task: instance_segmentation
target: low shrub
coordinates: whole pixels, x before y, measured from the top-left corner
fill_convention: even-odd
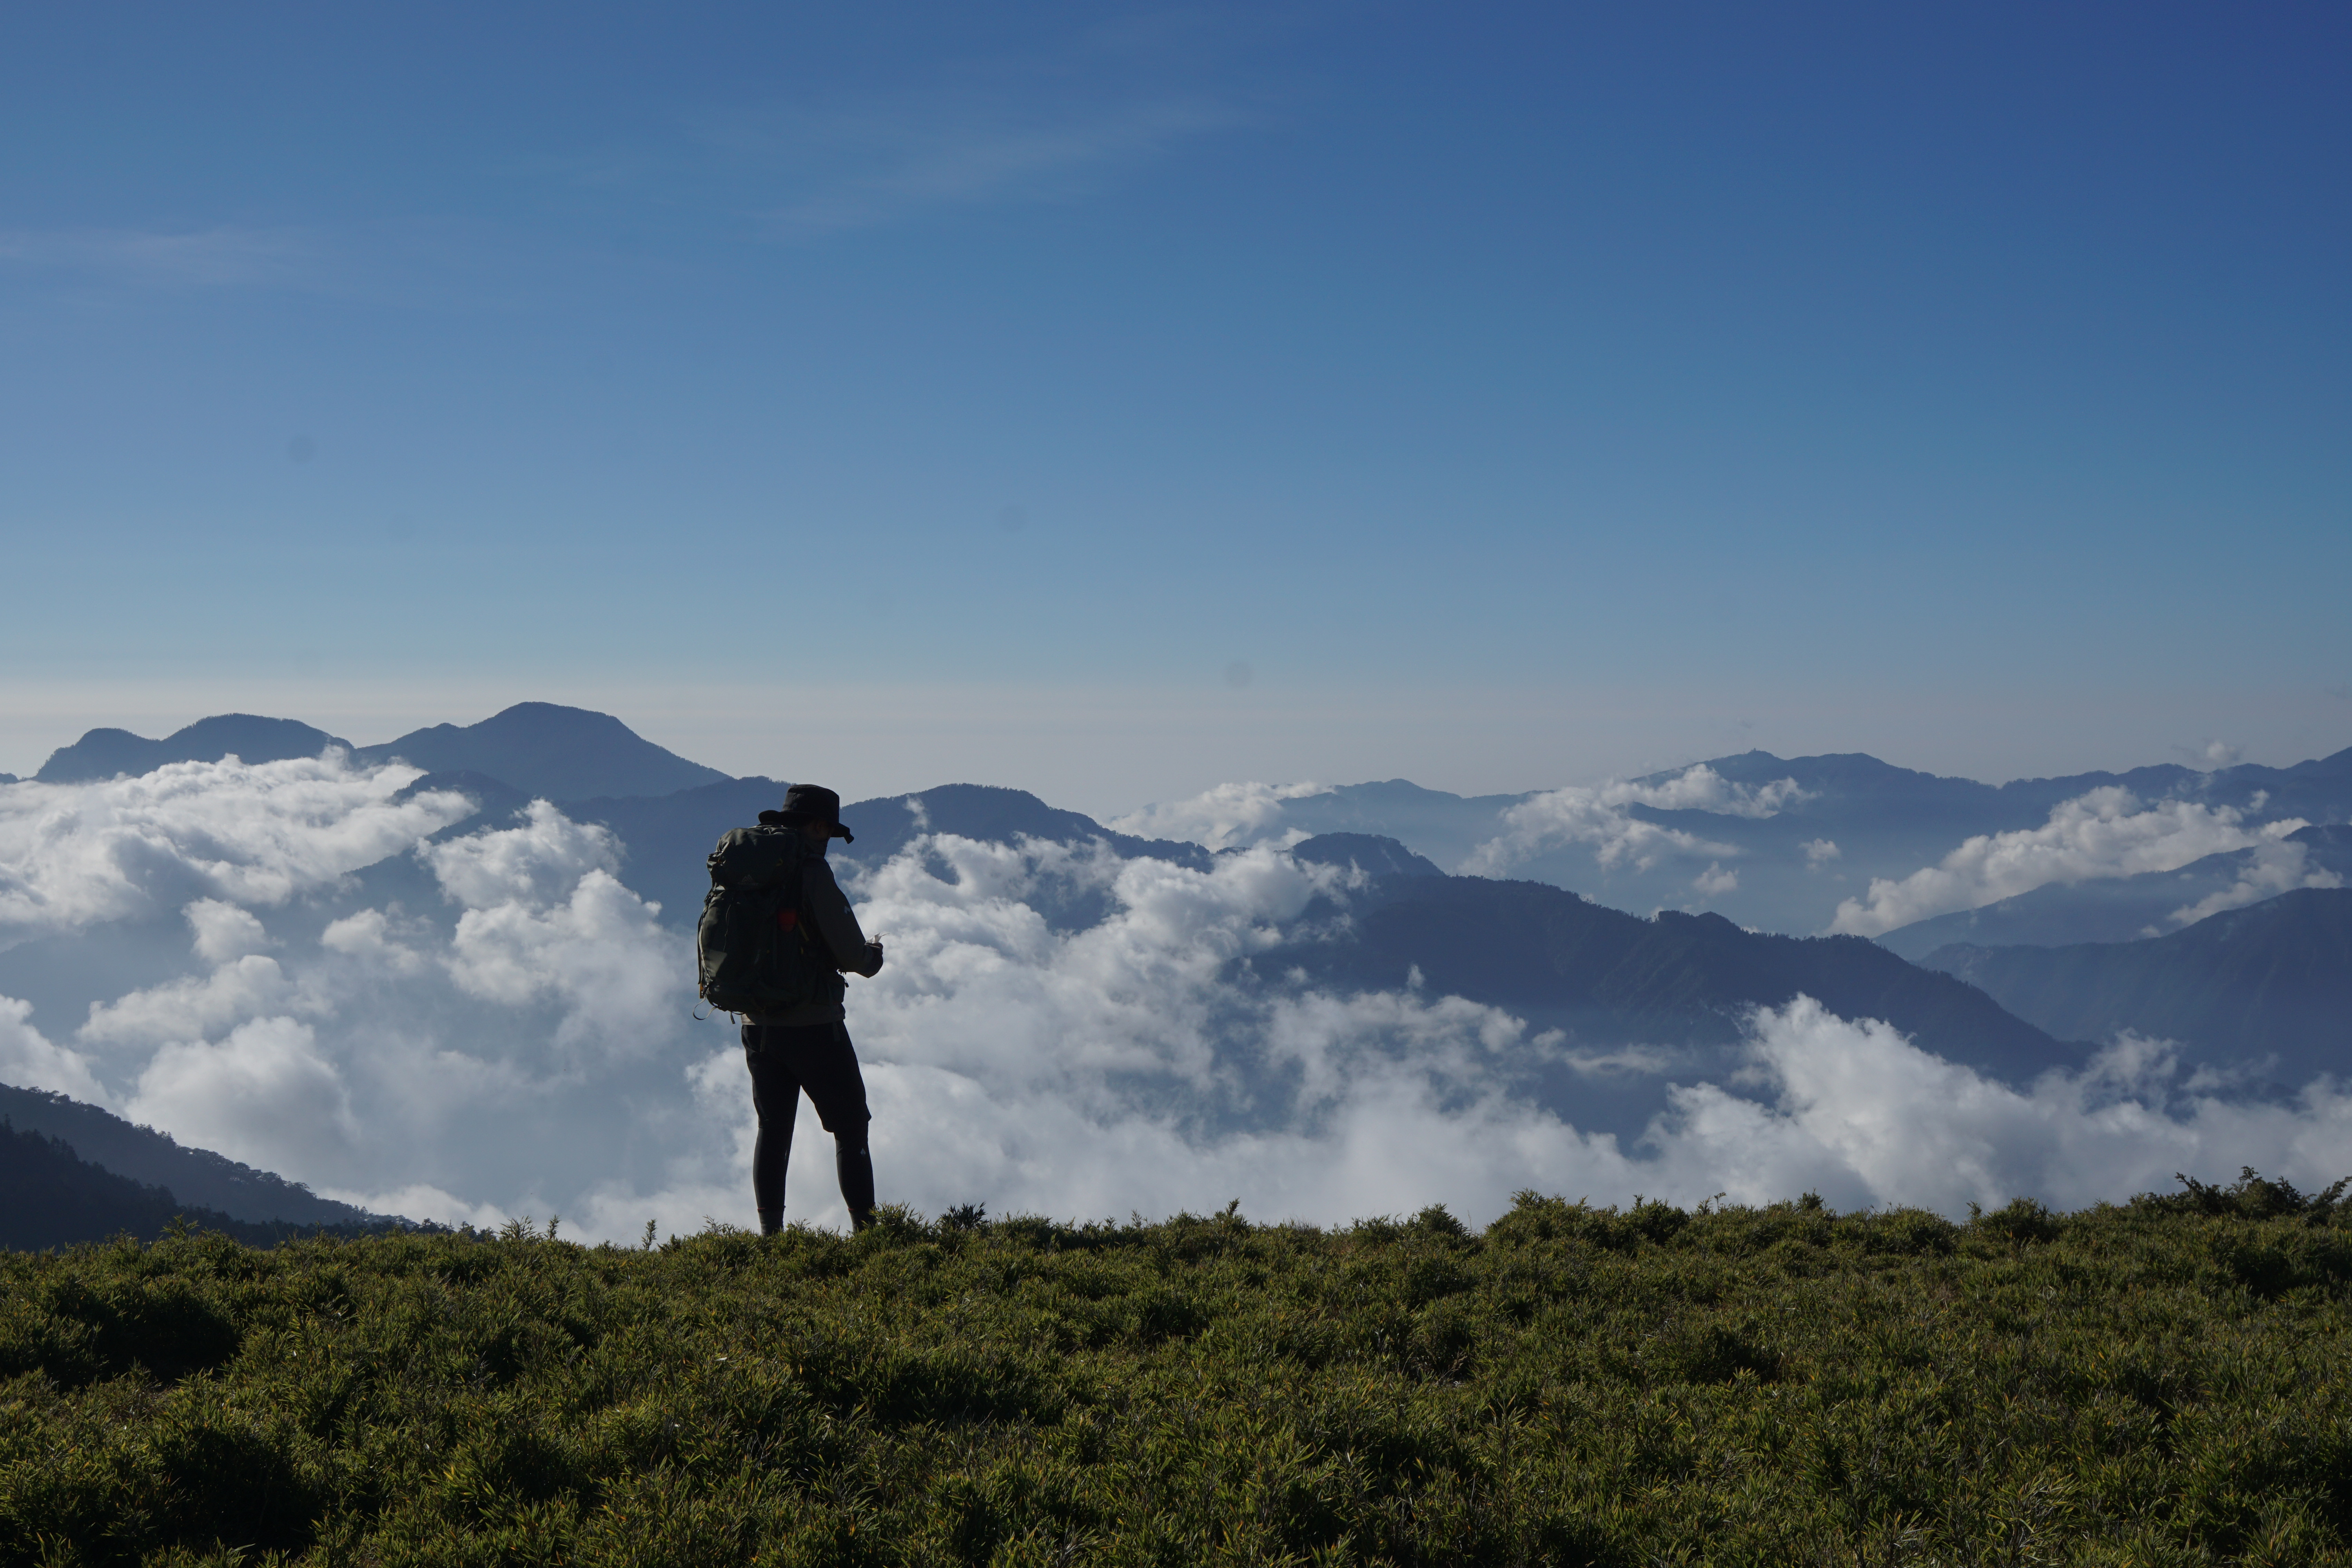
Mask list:
[[[645,1247],[578,1247],[537,1231],[297,1241],[263,1253],[210,1235],[0,1257],[0,1563],[954,1563],[2338,1562],[2352,1552],[2352,1237],[2338,1188],[2311,1195],[2249,1174],[2240,1183],[2063,1215],[2021,1202],[1955,1224],[1916,1210],[1837,1215],[1816,1198],[1763,1207],[1600,1207],[1530,1194],[1480,1234],[1442,1208],[1332,1231],[1252,1224],[1236,1209],[1150,1224],[1072,1224],[961,1207],[930,1221],[901,1208],[856,1238],[795,1228],[768,1240],[723,1227]]]

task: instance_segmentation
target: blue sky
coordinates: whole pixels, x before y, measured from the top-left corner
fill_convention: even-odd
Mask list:
[[[2314,6],[18,6],[0,28],[0,524],[10,564],[0,769],[23,773],[91,724],[159,731],[228,708],[300,716],[362,742],[540,697],[603,708],[701,761],[877,792],[977,777],[1105,813],[1233,778],[1408,776],[1456,790],[1528,789],[1745,749],[1855,751],[1989,778],[2178,759],[2215,743],[2278,763],[2352,745],[2352,341],[2347,14]]]

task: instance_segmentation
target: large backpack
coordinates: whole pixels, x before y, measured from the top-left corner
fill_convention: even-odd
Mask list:
[[[698,926],[698,994],[716,1009],[735,1013],[781,1013],[818,999],[833,969],[822,961],[802,914],[800,892],[805,845],[797,827],[765,826],[729,830],[706,859],[712,880]]]

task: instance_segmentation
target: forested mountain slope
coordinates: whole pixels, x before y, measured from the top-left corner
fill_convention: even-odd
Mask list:
[[[180,1202],[247,1222],[279,1222],[299,1226],[380,1225],[392,1218],[316,1195],[304,1186],[206,1150],[185,1147],[166,1134],[128,1121],[102,1109],[53,1092],[0,1084],[0,1118],[22,1131],[43,1133],[68,1145],[80,1158],[140,1184],[168,1188]]]
[[[2218,915],[2170,935],[2130,942],[2051,947],[1951,945],[1927,956],[1926,964],[1978,984],[2012,1012],[2053,1033],[2098,1039],[2123,1029],[2185,1042],[2202,1060],[2265,1063],[2283,1082],[2300,1084],[2316,1072],[2341,1074],[2352,1066],[2352,889],[2310,889]]]
[[[241,1220],[212,1209],[183,1204],[165,1188],[135,1181],[87,1162],[64,1142],[0,1121],[0,1249],[27,1251],[102,1241],[125,1233],[148,1241],[164,1235],[176,1218],[201,1228],[222,1232],[249,1245],[272,1246],[282,1228]]]
[[[1548,884],[1426,876],[1384,878],[1354,908],[1309,910],[1291,941],[1251,962],[1260,976],[1300,971],[1315,984],[1368,991],[1408,985],[1490,1003],[1592,1044],[1731,1044],[1740,1039],[1746,1013],[1806,994],[1842,1016],[1882,1018],[1912,1036],[1922,1047],[2015,1081],[2079,1059],[2082,1052],[2008,1012],[1973,985],[1920,968],[1861,938],[1789,938],[1746,931],[1718,916],[1663,911],[1651,921],[1604,907]]]

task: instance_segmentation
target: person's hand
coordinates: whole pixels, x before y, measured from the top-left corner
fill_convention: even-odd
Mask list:
[[[880,971],[884,962],[883,943],[877,937],[867,941],[866,944],[871,955],[869,965],[864,973],[869,977]]]

